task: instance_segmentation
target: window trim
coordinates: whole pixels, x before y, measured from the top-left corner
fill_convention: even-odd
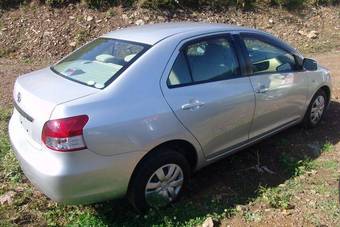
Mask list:
[[[245,59],[247,66],[248,69],[250,69],[250,73],[249,76],[254,76],[270,74],[282,74],[286,73],[303,72],[304,70],[300,62],[300,57],[297,51],[293,48],[283,42],[268,35],[249,32],[241,32],[239,35],[240,43],[244,59]],[[275,71],[277,72],[268,72],[254,73],[253,70],[253,65],[250,59],[248,50],[244,41],[245,38],[256,39],[286,52],[294,57],[296,65],[297,65],[299,69],[289,71],[281,72]]]
[[[131,65],[137,60],[146,52],[153,46],[144,43],[140,43],[132,41],[125,40],[112,38],[103,37],[99,37],[85,44],[68,54],[60,60],[54,64],[49,67],[51,71],[60,76],[64,78],[83,85],[93,88],[97,89],[102,90],[106,88],[115,80]],[[91,86],[86,83],[74,79],[66,76],[54,69],[54,66],[58,64],[75,52],[84,47],[98,39],[104,39],[118,41],[125,42],[131,44],[138,45],[143,47],[143,50],[141,51],[130,60],[126,65],[121,68],[108,80],[104,83],[104,87],[102,88],[98,88]]]
[[[203,37],[195,38],[185,42],[179,49],[174,61],[171,65],[169,73],[167,76],[166,80],[166,84],[169,89],[170,89],[189,86],[208,83],[213,82],[222,81],[240,78],[244,77],[244,71],[242,67],[244,66],[241,62],[241,58],[239,54],[240,54],[236,47],[235,42],[231,34],[229,33],[219,33],[221,34],[216,34],[204,36]],[[217,39],[218,38],[224,38],[228,41],[231,48],[233,49],[235,57],[239,67],[238,68],[238,74],[232,76],[228,78],[218,79],[212,79],[203,81],[199,81],[195,82],[193,79],[192,72],[187,56],[183,51],[190,45],[201,42],[213,39]],[[189,70],[190,76],[192,81],[193,82],[189,83],[174,85],[170,85],[168,82],[171,71],[176,61],[176,60],[180,53],[183,53],[185,58],[186,63]]]

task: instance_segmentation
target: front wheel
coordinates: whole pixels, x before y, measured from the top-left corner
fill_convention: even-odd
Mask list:
[[[190,167],[185,157],[180,153],[170,149],[160,150],[143,160],[133,177],[128,192],[128,198],[133,206],[139,211],[143,212],[149,208],[159,208],[164,207],[178,199],[182,191],[188,180],[190,171]]]
[[[304,126],[308,128],[313,128],[317,126],[323,118],[328,101],[328,98],[324,90],[319,90],[313,97],[307,110],[306,114],[304,118]]]

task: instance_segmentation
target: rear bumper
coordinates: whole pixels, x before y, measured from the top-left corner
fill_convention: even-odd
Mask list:
[[[108,199],[122,197],[126,193],[130,177],[135,166],[142,156],[142,153],[136,152],[113,156],[102,156],[88,150],[83,150],[75,152],[69,152],[65,153],[52,151],[42,146],[32,144],[19,123],[17,113],[15,110],[9,124],[9,135],[12,147],[23,171],[29,180],[41,191],[53,200],[68,204],[80,204],[96,202]]]

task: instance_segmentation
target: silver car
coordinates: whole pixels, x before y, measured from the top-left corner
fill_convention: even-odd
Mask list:
[[[13,149],[25,174],[33,184],[53,200],[71,204],[90,203],[126,195],[137,210],[144,210],[150,207],[162,207],[178,199],[192,172],[291,126],[301,123],[308,127],[314,127],[320,122],[330,101],[331,93],[331,80],[329,72],[311,59],[304,58],[297,50],[271,35],[254,29],[218,24],[184,23],[168,23],[122,29],[106,34],[78,49],[54,65],[19,77],[15,84],[13,95],[15,108],[9,124],[9,134]]]

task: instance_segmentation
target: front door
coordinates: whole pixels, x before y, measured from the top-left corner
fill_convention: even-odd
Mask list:
[[[288,51],[276,46],[268,41],[261,40],[261,37],[243,35],[242,38],[244,42],[251,65],[252,63],[253,74],[250,78],[255,92],[256,100],[256,108],[250,134],[250,139],[275,130],[298,121],[303,117],[307,91],[306,81],[306,77],[305,73],[301,71],[294,55]]]

